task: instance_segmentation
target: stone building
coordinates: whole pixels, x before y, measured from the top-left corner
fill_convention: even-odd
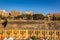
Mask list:
[[[28,19],[26,20],[30,19],[28,20],[33,20],[33,15],[34,13],[30,11],[29,11],[25,12],[24,16],[25,15],[24,19]]]
[[[22,15],[22,12],[20,11],[16,11],[14,10],[10,12],[10,16],[13,20],[14,18],[15,17]]]
[[[0,10],[0,15],[3,17],[8,17],[9,16],[9,12],[7,12],[4,10]]]
[[[55,13],[54,16],[55,21],[56,20],[60,20],[60,13]]]
[[[57,21],[60,20],[60,13],[56,13],[52,14],[49,14],[47,15],[49,20],[53,20]]]
[[[11,14],[11,16],[17,16],[22,15],[22,12],[20,11],[16,11],[14,10],[10,12]]]

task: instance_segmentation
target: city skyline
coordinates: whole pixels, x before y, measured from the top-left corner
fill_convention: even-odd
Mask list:
[[[44,14],[51,13],[55,13],[60,12],[60,7],[59,9],[60,5],[60,0],[0,0],[0,10],[5,10],[9,12],[13,10],[22,11],[22,12],[31,11],[38,13],[43,13]]]

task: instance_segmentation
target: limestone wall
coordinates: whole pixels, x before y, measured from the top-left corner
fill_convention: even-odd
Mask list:
[[[43,21],[39,20],[8,20],[8,23],[5,29],[34,29],[45,30],[49,29],[50,30],[60,30],[60,21],[47,21],[41,20]],[[3,28],[2,22],[4,21],[1,21],[0,23],[0,27]]]

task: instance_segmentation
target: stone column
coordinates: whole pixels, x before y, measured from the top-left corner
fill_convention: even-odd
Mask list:
[[[48,21],[50,21],[50,15],[48,15]]]

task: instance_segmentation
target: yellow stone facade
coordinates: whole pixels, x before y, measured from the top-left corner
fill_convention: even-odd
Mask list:
[[[4,10],[0,10],[0,15],[3,17],[8,17],[9,16],[9,12],[7,12]]]
[[[60,38],[60,30],[26,30],[28,29],[24,30],[25,29],[21,30],[0,30],[0,35],[2,35],[1,33],[3,32],[3,36],[6,37],[11,36],[12,37],[23,38],[27,38],[31,36],[32,37],[33,36],[37,36],[35,37],[41,38],[46,37],[48,39],[52,37],[53,40],[56,39],[54,40],[58,40],[58,36]],[[46,32],[45,35],[45,36],[41,33]],[[51,36],[49,33],[49,32],[53,32]],[[57,32],[59,32],[59,35],[57,35]],[[35,33],[38,32],[38,34]],[[31,32],[33,33],[28,33]],[[60,39],[59,39],[59,40],[60,40]]]
[[[14,10],[10,12],[11,14],[11,16],[14,16],[12,17],[22,15],[22,12],[20,11],[16,11]]]

